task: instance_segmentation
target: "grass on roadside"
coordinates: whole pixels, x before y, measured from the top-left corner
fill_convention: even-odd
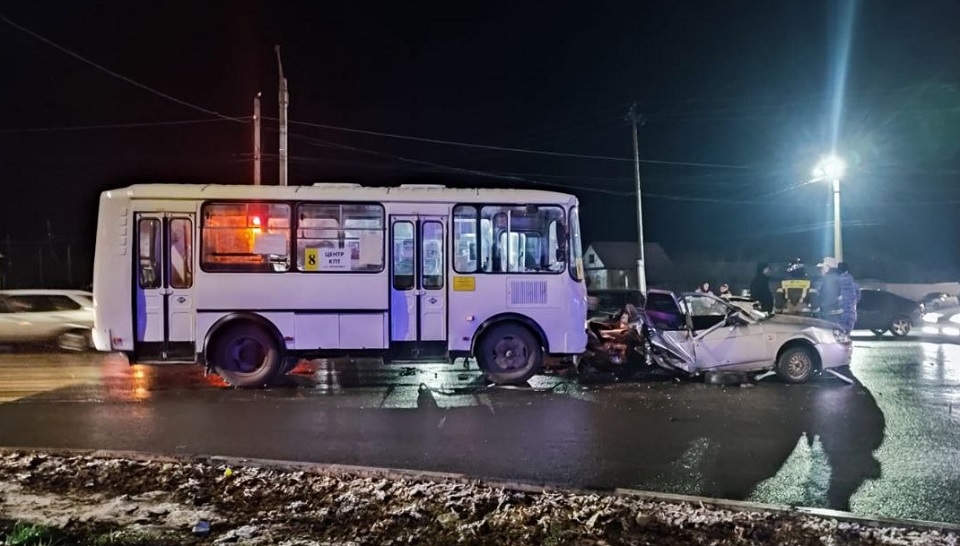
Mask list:
[[[138,546],[177,545],[183,542],[182,537],[159,536],[138,530],[130,529],[95,530],[89,529],[85,532],[81,531],[69,533],[58,528],[29,523],[0,520],[0,546]]]
[[[9,530],[3,528],[7,526],[0,526],[0,545],[5,546],[64,546],[65,544],[62,533],[58,530],[54,528],[39,525],[20,522],[13,523]]]

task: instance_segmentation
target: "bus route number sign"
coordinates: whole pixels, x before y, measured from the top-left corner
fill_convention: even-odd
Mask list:
[[[311,248],[304,249],[304,270],[309,271],[349,271],[351,268],[351,257],[348,250]]]

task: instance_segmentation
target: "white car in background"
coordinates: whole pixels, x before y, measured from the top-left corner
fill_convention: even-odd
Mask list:
[[[81,351],[91,348],[91,332],[94,322],[93,297],[90,292],[71,290],[33,289],[29,290],[0,290],[0,345],[9,344],[51,343],[64,350]]]

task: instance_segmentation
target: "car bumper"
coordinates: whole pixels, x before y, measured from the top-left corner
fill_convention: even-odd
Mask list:
[[[820,356],[821,366],[823,370],[849,366],[852,358],[853,347],[853,343],[820,343],[815,346]]]

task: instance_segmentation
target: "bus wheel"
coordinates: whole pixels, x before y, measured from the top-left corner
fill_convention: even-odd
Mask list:
[[[214,339],[213,349],[210,360],[220,376],[232,386],[246,388],[264,386],[278,373],[282,360],[277,340],[262,328],[253,324],[239,324],[227,328]]]
[[[504,323],[493,327],[483,335],[479,342],[476,356],[479,366],[489,380],[497,384],[513,384],[524,383],[541,369],[543,354],[540,344],[534,335],[527,328],[515,323]]]

